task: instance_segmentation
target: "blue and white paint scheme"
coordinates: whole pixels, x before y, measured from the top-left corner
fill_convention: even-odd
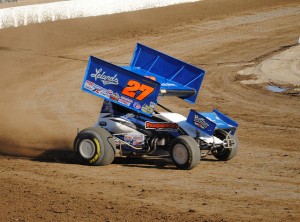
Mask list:
[[[144,45],[137,43],[131,62],[129,66],[121,67],[112,64],[106,61],[91,56],[87,68],[82,85],[82,90],[100,98],[104,99],[103,105],[97,122],[94,126],[103,128],[109,132],[115,139],[123,154],[126,152],[130,155],[139,153],[141,155],[154,153],[158,149],[169,151],[172,141],[179,137],[192,137],[201,151],[207,150],[206,154],[200,156],[204,157],[210,153],[220,160],[227,160],[232,158],[237,152],[238,144],[235,133],[239,124],[229,117],[216,109],[211,112],[201,112],[191,109],[188,117],[173,112],[158,104],[159,97],[171,96],[175,96],[192,104],[195,103],[206,71]],[[156,106],[158,105],[165,109],[169,112],[156,112]]]
[[[155,117],[165,119],[170,122],[175,122],[188,132],[193,132],[188,128],[193,127],[206,137],[213,136],[216,129],[224,130],[233,135],[239,125],[236,122],[216,109],[211,112],[198,112],[192,109],[187,118],[174,113],[166,114],[154,113],[157,102],[159,96],[176,96],[190,103],[195,103],[205,74],[204,70],[167,55],[144,45],[137,43],[136,47],[134,51],[130,66],[120,67],[92,56],[90,57],[82,86],[82,90],[106,100],[102,109],[101,113],[106,113],[104,109],[108,109],[106,104],[114,103],[124,107],[127,110],[117,115],[122,116],[126,116],[129,110],[144,115],[155,118]],[[149,118],[140,117],[141,125],[150,120]],[[130,121],[137,123],[133,117]],[[189,134],[195,137],[194,132]],[[148,88],[152,89],[147,93]]]
[[[225,130],[229,132],[233,135],[235,133],[237,126],[238,128],[238,123],[231,119],[227,116],[216,109],[212,111],[214,112],[198,112],[194,110],[191,110],[188,116],[187,121],[187,122],[195,127],[204,133],[210,136],[211,136],[215,133],[213,132],[217,129],[220,129]]]

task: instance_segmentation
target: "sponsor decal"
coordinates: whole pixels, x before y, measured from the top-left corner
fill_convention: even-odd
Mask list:
[[[105,89],[100,86],[94,83],[93,82],[93,87],[100,90]]]
[[[102,95],[103,97],[110,98],[111,93],[110,95],[109,93],[106,89],[102,88],[103,89],[99,90],[99,95]]]
[[[131,142],[133,139],[133,135],[128,134],[124,136],[124,141],[127,142]]]
[[[178,128],[179,128],[177,123],[163,122],[150,122],[146,121],[145,124],[145,129],[149,129],[162,130],[178,130]]]
[[[146,104],[144,104],[141,109],[144,113],[151,114],[153,113],[153,108],[150,106]]]
[[[88,80],[85,83],[84,88],[88,90],[92,91],[97,94],[102,95],[108,98],[109,98],[109,94],[108,90],[107,90],[96,84]],[[111,89],[110,91],[112,92]]]
[[[122,104],[127,105],[125,106],[130,106],[133,101],[134,100],[129,99],[125,97],[121,96],[118,101],[119,102]]]
[[[95,89],[94,91],[96,94],[100,94],[100,90],[99,89]]]
[[[96,68],[95,72],[97,73],[93,73],[92,72],[91,77],[95,79],[96,82],[99,78],[102,81],[103,85],[107,85],[111,84],[113,85],[117,85],[119,84],[117,76],[117,74],[113,75],[115,76],[105,75],[105,70],[104,72],[101,68],[99,69]]]
[[[106,126],[107,124],[108,123],[104,121],[100,121],[99,124],[101,126]]]
[[[205,129],[209,127],[209,125],[205,120],[204,118],[200,118],[199,116],[195,115],[194,116],[194,124],[200,128],[203,129]]]
[[[85,83],[84,88],[93,92],[106,98],[109,98],[113,100],[118,101],[120,97],[118,93],[114,93],[111,89],[106,89],[88,80]],[[132,102],[131,99],[130,101]],[[125,101],[124,104],[126,103]]]
[[[91,86],[95,85],[94,84],[94,83],[88,80],[86,81],[86,85]]]
[[[134,102],[133,107],[136,109],[141,109],[141,106],[139,102]]]
[[[131,144],[131,145],[136,146],[140,146],[144,144],[144,142],[145,138],[143,134],[126,134],[124,137],[124,141]]]
[[[177,86],[175,84],[171,83],[163,83],[160,85],[165,86]]]
[[[115,100],[113,101],[118,101],[120,97],[118,93],[112,93],[114,94],[110,94],[110,99]]]
[[[93,83],[87,80],[84,85],[84,88],[88,90],[93,91],[95,89],[93,85],[95,85]]]
[[[150,107],[152,107],[154,109],[156,105],[156,103],[152,102],[150,102]]]

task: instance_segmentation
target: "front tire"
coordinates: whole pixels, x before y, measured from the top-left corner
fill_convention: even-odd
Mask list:
[[[192,137],[185,135],[181,135],[173,140],[171,145],[171,149],[170,151],[171,157],[176,166],[180,169],[187,170],[191,169],[195,167],[199,164],[200,158],[200,149],[198,144]]]
[[[230,142],[234,143],[235,144],[231,144],[232,148],[226,148],[223,146],[216,149],[212,151],[213,156],[217,159],[221,161],[226,161],[231,159],[237,154],[238,150],[238,140],[236,136],[229,133],[223,130],[217,130],[213,135],[224,141],[226,139]]]
[[[77,155],[82,162],[83,163],[88,165],[101,166],[107,165],[112,163],[114,159],[115,155],[115,144],[112,135],[106,130],[102,128],[98,127],[89,128],[85,129],[78,133],[74,141],[74,149]]]

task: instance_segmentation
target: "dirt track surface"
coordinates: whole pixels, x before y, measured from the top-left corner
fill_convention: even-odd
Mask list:
[[[0,106],[1,127],[0,132],[0,181],[0,221],[213,221],[300,221],[300,215],[300,156],[299,152],[300,136],[300,96],[283,95],[266,91],[259,85],[243,85],[239,82],[245,78],[237,74],[239,70],[255,65],[285,48],[296,43],[300,33],[300,5],[298,0],[252,0],[207,0],[202,2],[116,15],[33,25],[0,31]],[[240,123],[238,131],[240,150],[235,158],[227,162],[219,162],[209,158],[191,171],[177,171],[168,159],[129,160],[117,158],[113,164],[105,167],[89,167],[78,164],[71,151],[72,142],[77,130],[93,125],[96,120],[102,100],[80,91],[81,83],[89,55],[93,55],[120,65],[127,64],[137,41],[206,69],[207,73],[196,105],[183,104],[179,99],[165,100],[161,103],[186,116],[190,108],[208,112],[216,107]]]

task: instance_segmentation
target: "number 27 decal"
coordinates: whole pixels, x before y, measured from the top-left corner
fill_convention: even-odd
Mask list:
[[[137,81],[133,80],[129,80],[126,87],[123,89],[122,94],[123,94],[129,97],[134,98],[137,100],[141,101],[145,99],[148,96],[154,91],[154,88],[150,86],[143,84],[142,84]],[[137,93],[138,91],[142,92],[138,94]]]

